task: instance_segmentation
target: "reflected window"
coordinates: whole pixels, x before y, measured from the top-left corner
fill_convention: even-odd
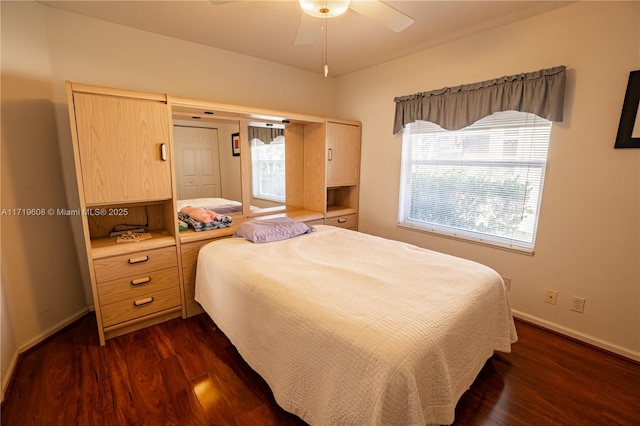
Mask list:
[[[252,178],[253,197],[266,200],[283,203],[285,202],[285,140],[284,136],[278,136],[268,143],[256,138],[251,140]]]

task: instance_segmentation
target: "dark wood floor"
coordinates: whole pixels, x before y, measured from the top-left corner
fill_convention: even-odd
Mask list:
[[[281,410],[275,403],[268,387],[243,361],[234,348],[208,317],[203,314],[186,320],[178,319],[110,340],[105,347],[99,347],[94,316],[88,315],[21,357],[1,410],[1,425],[305,425],[298,418]],[[464,394],[456,410],[455,425],[640,425],[640,365],[608,354],[521,322],[516,322],[520,339],[510,354],[497,354],[489,360],[469,391]]]

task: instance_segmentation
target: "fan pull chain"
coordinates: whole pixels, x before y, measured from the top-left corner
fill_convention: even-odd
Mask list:
[[[324,17],[324,43],[323,50],[324,76],[327,77],[329,69],[328,66],[328,24],[327,15],[325,12]]]

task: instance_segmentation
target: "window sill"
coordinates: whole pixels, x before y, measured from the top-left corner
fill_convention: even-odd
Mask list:
[[[421,233],[433,235],[459,241],[471,243],[483,246],[525,255],[534,256],[534,250],[532,249],[521,248],[493,242],[486,241],[460,235],[453,235],[446,233],[417,227],[405,224],[398,223],[397,226],[399,228]]]

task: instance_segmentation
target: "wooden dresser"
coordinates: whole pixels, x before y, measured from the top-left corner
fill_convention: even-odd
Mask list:
[[[250,219],[284,216],[313,225],[325,224],[357,230],[360,157],[360,122],[245,107],[67,82],[67,92],[74,156],[86,254],[101,345],[107,339],[173,318],[192,316],[203,311],[194,299],[198,253],[204,245],[221,238],[231,237],[239,223]],[[233,213],[233,226],[226,228],[199,232],[178,230],[173,126],[177,121],[196,120],[201,124],[212,118],[237,122],[240,154],[239,163],[242,212]],[[251,151],[247,128],[261,118],[285,128],[286,202],[276,209],[254,209],[251,205]],[[135,242],[119,242],[114,234],[131,228],[142,229],[150,238]]]
[[[74,153],[87,259],[88,258],[92,289],[101,345],[108,338],[182,315],[182,293],[178,272],[179,263],[172,180],[171,155],[170,110],[165,97],[68,83],[67,87]],[[143,241],[118,243],[116,236],[110,236],[113,231],[143,227],[152,238]]]

